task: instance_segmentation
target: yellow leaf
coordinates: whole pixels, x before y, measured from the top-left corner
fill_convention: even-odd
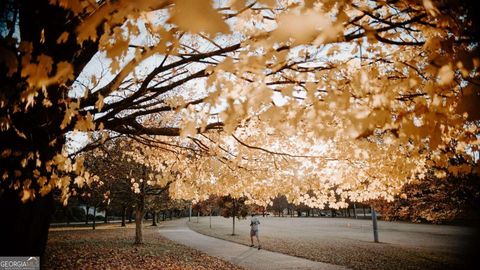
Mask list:
[[[223,19],[221,14],[218,13],[212,6],[212,1],[200,0],[176,0],[174,8],[173,6],[172,15],[170,21],[178,26],[183,30],[195,33],[202,32],[208,33],[215,36],[218,32],[226,34],[229,32],[229,28]]]
[[[288,86],[284,88],[281,91],[281,93],[285,96],[292,97],[293,95],[293,86]]]
[[[275,0],[259,0],[258,2],[265,5],[269,7],[274,7],[276,5],[277,1]]]
[[[58,43],[56,44],[61,44],[66,42],[68,40],[69,34],[68,32],[63,32],[59,37],[56,42]]]
[[[72,117],[76,115],[78,113],[79,103],[77,102],[69,102],[68,105],[67,109],[65,113],[64,118],[60,126],[61,129],[64,129],[71,121]]]
[[[196,126],[194,121],[188,121],[184,126],[181,132],[180,136],[183,137],[189,136],[191,135],[195,135],[197,133]]]
[[[75,125],[75,130],[82,131],[87,132],[85,131],[90,131],[95,129],[95,124],[93,121],[93,115],[92,115],[88,112],[86,116],[79,116],[77,117],[78,119]]]
[[[430,15],[435,17],[436,16],[440,14],[440,11],[434,5],[431,0],[423,0],[423,4],[426,10]]]
[[[311,11],[300,14],[288,13],[280,16],[278,20],[278,28],[272,33],[272,38],[277,41],[288,41],[291,39],[297,44],[311,42],[319,35],[320,31],[325,31],[331,28],[331,18],[327,15]]]
[[[452,69],[451,65],[445,65],[440,68],[437,77],[438,75],[439,85],[445,85],[451,83],[454,78],[454,72]]]
[[[77,176],[74,181],[74,185],[75,184],[80,188],[82,188],[84,185],[86,181],[85,180],[82,176]]]
[[[98,94],[98,98],[95,104],[95,106],[99,112],[101,111],[104,105],[104,97],[100,94]]]
[[[21,200],[24,204],[27,200],[33,200],[34,196],[34,194],[31,189],[27,188],[25,188],[24,190],[23,188]]]

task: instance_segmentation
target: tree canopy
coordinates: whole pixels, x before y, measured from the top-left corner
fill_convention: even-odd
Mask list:
[[[263,205],[279,194],[285,194],[290,201],[315,206],[341,207],[347,201],[363,201],[378,198],[392,199],[407,182],[424,177],[431,166],[444,168],[447,172],[478,173],[479,116],[478,29],[471,3],[462,1],[401,0],[383,1],[281,0],[233,1],[158,0],[119,1],[59,0],[20,1],[8,0],[1,3],[0,76],[0,167],[2,189],[15,189],[25,203],[59,188],[65,202],[71,194],[71,182],[82,186],[90,177],[77,154],[67,153],[67,139],[80,132],[91,134],[89,142],[82,151],[93,149],[107,140],[125,137],[130,148],[123,154],[153,169],[179,171],[169,188],[170,194],[182,198],[200,200],[212,195],[247,196],[252,202]],[[448,161],[459,154],[472,162],[456,165]]]

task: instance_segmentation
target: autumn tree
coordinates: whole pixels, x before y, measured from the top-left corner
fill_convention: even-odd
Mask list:
[[[127,211],[135,206],[135,200],[136,200],[134,191],[132,189],[132,185],[131,180],[126,176],[129,174],[119,175],[115,169],[118,167],[112,164],[110,172],[116,172],[108,175],[112,177],[109,179],[113,184],[109,190],[110,192],[109,197],[111,206],[117,209],[121,214],[121,226],[125,226]]]
[[[468,165],[466,159],[458,155],[450,160],[450,165],[455,165],[445,167],[437,166],[430,169],[425,178],[421,181],[417,180],[405,185],[402,190],[395,198],[394,202],[376,201],[372,202],[376,210],[382,214],[382,218],[389,220],[405,220],[414,222],[445,223],[460,222],[474,223],[478,221],[480,214],[478,210],[480,205],[480,178],[474,174],[466,174],[462,172],[462,166],[472,166],[473,164]]]
[[[345,201],[365,201],[377,198],[393,199],[403,186],[417,176],[424,176],[428,166],[448,160],[452,155],[441,150],[456,140],[455,153],[467,153],[478,148],[479,121],[478,106],[478,28],[472,3],[465,1],[360,1],[305,0],[301,1],[206,1],[184,0],[97,1],[77,0],[5,0],[0,5],[0,141],[1,209],[0,233],[4,242],[15,243],[1,249],[4,255],[37,255],[43,253],[53,206],[52,189],[60,190],[62,203],[72,195],[71,185],[76,179],[80,185],[88,179],[81,159],[71,159],[65,142],[76,132],[95,133],[83,150],[94,149],[110,138],[123,135],[144,146],[136,155],[150,167],[177,160],[183,174],[170,185],[170,195],[190,199],[205,199],[210,194],[244,197],[262,206],[278,194],[284,194],[289,201],[314,207],[345,207]],[[150,155],[163,147],[177,152],[167,160],[149,159]],[[463,172],[476,174],[478,166],[470,167]],[[109,72],[100,77],[99,67],[103,67]]]
[[[252,206],[245,203],[247,199],[244,197],[239,198],[235,198],[230,196],[217,197],[217,204],[220,210],[220,215],[226,218],[232,218],[232,235],[235,235],[235,220],[237,219],[244,218],[252,212]]]
[[[273,210],[274,214],[280,216],[284,217],[284,210],[288,208],[288,202],[285,196],[283,195],[277,195],[272,201],[271,207],[270,205],[268,208],[269,210]]]
[[[146,198],[146,213],[150,213],[150,214],[152,218],[152,226],[157,226],[157,222],[159,213],[163,208],[164,210],[165,203],[169,200],[168,193],[169,192],[164,192],[154,196],[150,196]]]
[[[105,143],[100,147],[86,153],[85,166],[89,172],[94,173],[96,176],[101,175],[102,182],[105,200],[108,200],[108,204],[112,203],[121,204],[125,214],[126,205],[135,207],[135,216],[136,230],[135,243],[139,244],[143,243],[143,219],[147,211],[151,211],[155,214],[155,210],[160,207],[164,200],[162,195],[166,194],[172,180],[171,176],[177,173],[164,166],[163,170],[150,168],[125,156],[125,147],[124,140],[118,138]],[[75,179],[74,184],[79,187],[83,187],[84,181],[80,175]],[[130,150],[133,145],[129,145]],[[94,188],[93,192],[98,190]]]

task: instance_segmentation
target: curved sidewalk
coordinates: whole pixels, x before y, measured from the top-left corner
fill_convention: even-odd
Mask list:
[[[159,229],[161,235],[169,239],[211,255],[248,269],[310,269],[333,270],[348,269],[346,267],[313,261],[270,251],[262,250],[231,242],[203,235],[193,231],[186,225],[186,219],[180,219],[178,220],[162,222]]]

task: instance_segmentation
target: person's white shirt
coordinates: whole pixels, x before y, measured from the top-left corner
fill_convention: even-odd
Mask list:
[[[258,225],[260,224],[259,219],[255,216],[254,215],[251,219],[251,229],[257,231],[258,229]]]

